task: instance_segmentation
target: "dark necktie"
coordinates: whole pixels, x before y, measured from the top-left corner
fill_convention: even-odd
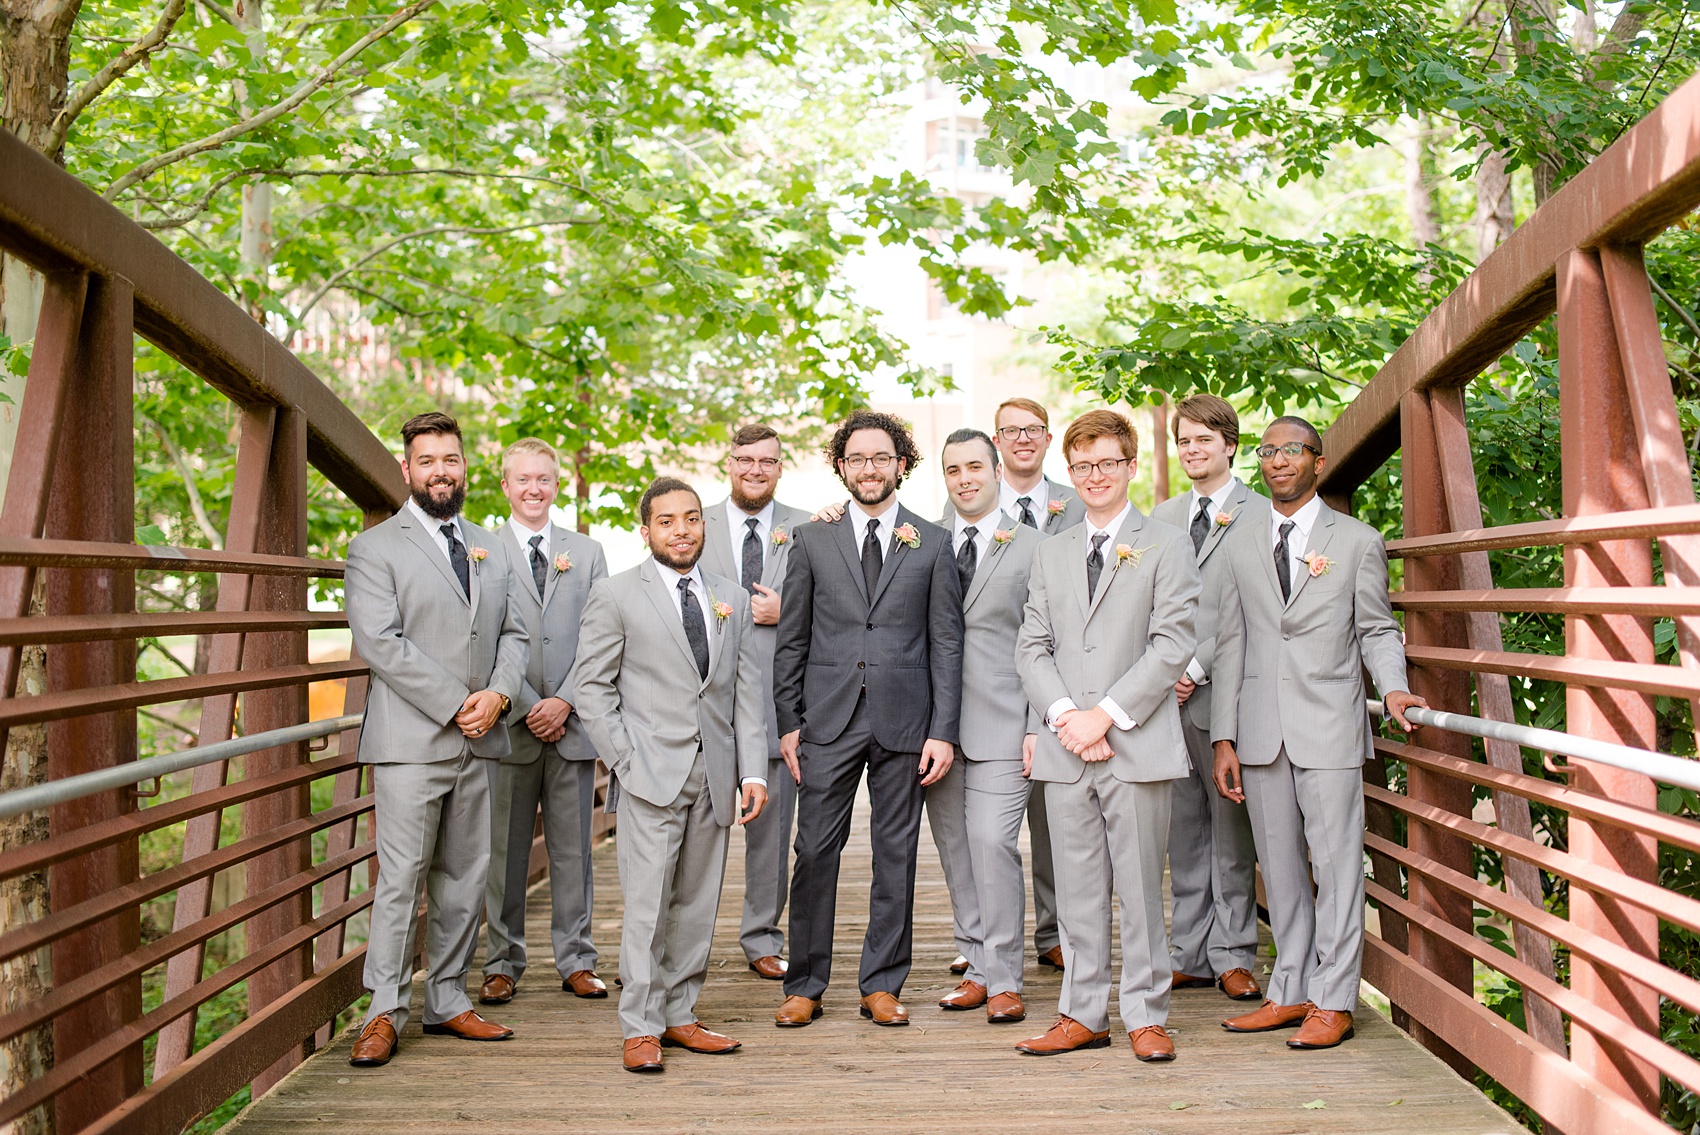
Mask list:
[[[868,521],[861,551],[862,568],[869,602],[871,605],[883,564],[883,559],[877,530],[879,525],[874,521]]]
[[[1092,547],[1086,562],[1089,600],[1094,597],[1104,563],[1101,549],[1103,544],[1108,538],[1108,533],[1101,533],[1091,537]]]
[[[755,585],[760,581],[763,568],[763,552],[758,532],[758,518],[751,517],[746,520],[747,533],[742,543],[741,581],[745,589],[755,594]]]
[[[531,549],[529,558],[532,574],[540,600],[543,596],[546,580],[546,562],[541,550],[542,534],[537,534],[530,538],[529,544]]]
[[[465,595],[470,599],[470,569],[467,551],[458,538],[455,524],[445,523],[440,526],[439,530],[448,540],[451,563],[456,576]]]
[[[1209,528],[1209,498],[1205,498],[1200,501],[1198,510],[1190,525],[1190,533],[1195,552],[1200,550],[1207,537]]]
[[[1279,539],[1274,550],[1274,565],[1284,602],[1291,599],[1291,569],[1289,545],[1289,536],[1295,525],[1294,521],[1289,520],[1282,523],[1279,528]]]
[[[1019,498],[1017,502],[1021,506],[1020,522],[1030,527],[1037,529],[1038,525],[1031,507],[1033,501],[1029,495]]]
[[[680,604],[683,627],[701,678],[707,678],[709,666],[709,649],[703,612],[690,586],[691,581],[688,577],[679,579]]]
[[[977,566],[977,548],[976,544],[977,530],[975,526],[966,527],[959,538],[961,542],[956,559],[956,564],[963,593],[965,594],[974,576]]]

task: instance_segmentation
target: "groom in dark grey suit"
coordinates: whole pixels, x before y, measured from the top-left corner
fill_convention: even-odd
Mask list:
[[[840,520],[805,524],[794,529],[774,658],[774,700],[783,759],[799,785],[786,998],[775,1018],[780,1027],[802,1027],[818,1016],[830,975],[839,862],[864,767],[872,803],[873,882],[859,977],[862,1015],[883,1026],[909,1023],[898,996],[910,969],[914,878],[923,790],[949,771],[958,737],[963,623],[960,586],[947,532],[897,504],[896,488],[921,459],[907,427],[892,415],[863,410],[853,414],[836,430],[825,452],[852,496]]]

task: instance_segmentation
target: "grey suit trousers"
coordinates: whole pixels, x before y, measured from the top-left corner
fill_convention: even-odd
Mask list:
[[[1120,897],[1122,961],[1119,1008],[1126,1031],[1166,1023],[1171,983],[1162,896],[1162,873],[1167,844],[1173,781],[1128,783],[1114,778],[1106,762],[1092,762],[1075,783],[1049,782],[1046,787],[1054,860],[1069,867],[1057,876],[1057,904],[1065,966],[1058,1011],[1094,1031],[1107,1030],[1111,975],[1111,933],[1112,891]]]
[[[555,753],[553,744],[546,744],[539,759],[526,764],[493,763],[490,770],[492,847],[486,895],[487,946],[483,969],[485,976],[503,974],[518,982],[526,969],[525,912],[528,868],[538,809],[542,809],[545,845],[548,853],[553,959],[560,976],[595,968],[598,955],[590,937],[593,900],[591,837],[596,760],[564,760]]]
[[[1185,712],[1180,719],[1191,766],[1188,777],[1174,782],[1168,854],[1172,898],[1170,968],[1195,977],[1218,977],[1235,968],[1253,968],[1257,944],[1254,871],[1256,860],[1250,820],[1246,806],[1228,801],[1216,792],[1212,781],[1214,756],[1207,730],[1199,729]]]
[[[950,769],[943,778],[924,789],[926,814],[945,877],[953,914],[953,934],[957,952],[970,963],[964,978],[984,985],[987,981],[982,966],[983,931],[980,906],[970,849],[970,832],[966,814],[966,761],[958,747]]]
[[[382,821],[375,826],[379,872],[371,909],[372,934],[364,969],[364,985],[373,992],[365,1022],[391,1012],[398,1034],[410,1016],[416,913],[422,884],[429,899],[424,1023],[437,1025],[473,1008],[464,988],[475,950],[490,850],[487,762],[468,753],[455,760],[415,764],[373,763],[374,805]]]
[[[768,802],[759,816],[743,826],[745,842],[745,895],[740,931],[740,945],[749,961],[782,954],[786,939],[780,922],[786,907],[790,883],[789,856],[797,804],[797,785],[782,759],[769,759],[767,773]]]
[[[620,798],[616,853],[624,905],[620,959],[621,995],[618,1009],[624,1037],[659,1036],[664,1029],[696,1022],[695,1005],[706,976],[711,940],[723,882],[730,829],[716,824],[703,760],[699,755],[678,797],[668,806],[656,806],[630,793]]]
[[[1356,1008],[1361,968],[1364,896],[1363,841],[1363,785],[1361,768],[1309,769],[1291,765],[1284,745],[1271,765],[1242,765],[1242,778],[1278,952],[1266,995],[1280,1005],[1295,1005],[1310,1000],[1323,1010],[1352,1012]]]
[[[1030,838],[1031,872],[1035,919],[1034,945],[1036,953],[1043,954],[1060,944],[1056,905],[1055,876],[1051,848],[1052,844],[1046,808],[1045,785],[1041,782],[1032,782],[1027,809],[1027,819]]]
[[[981,928],[980,957],[976,959],[981,981],[991,995],[1007,992],[1021,993],[1023,986],[1023,946],[1026,888],[1019,839],[1023,815],[1027,810],[1032,783],[1022,775],[1020,761],[967,761],[958,749],[958,762],[965,776],[965,819]]]

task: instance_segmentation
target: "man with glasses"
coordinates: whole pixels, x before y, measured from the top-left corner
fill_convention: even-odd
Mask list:
[[[775,496],[783,471],[779,433],[765,424],[751,423],[740,427],[733,437],[726,467],[731,488],[729,499],[704,510],[706,533],[703,562],[708,571],[739,581],[751,597],[754,637],[766,700],[769,760],[765,777],[770,799],[760,815],[743,826],[745,842],[745,895],[739,939],[751,970],[766,979],[779,980],[785,976],[784,935],[779,923],[787,902],[789,878],[788,852],[796,806],[796,786],[782,763],[772,704],[773,653],[792,531],[809,518],[807,513],[776,501]]]
[[[802,1028],[818,1016],[830,976],[840,855],[849,835],[851,811],[865,769],[872,806],[873,881],[859,976],[862,1015],[882,1026],[907,1025],[908,1015],[898,998],[911,965],[913,892],[923,791],[949,772],[958,738],[963,622],[960,585],[948,533],[897,504],[897,486],[921,459],[907,427],[892,415],[864,410],[853,413],[833,434],[825,453],[852,496],[840,520],[802,524],[793,532],[774,658],[773,690],[782,757],[798,786],[796,860],[791,891],[790,960],[777,1026]]]
[[[1194,622],[1201,584],[1189,539],[1181,530],[1145,517],[1127,498],[1137,455],[1137,438],[1125,415],[1093,409],[1072,423],[1062,439],[1071,480],[1086,508],[1085,523],[1037,547],[1015,661],[1029,704],[1044,715],[1029,772],[1046,788],[1054,861],[1066,867],[1057,874],[1057,908],[1066,959],[1057,1021],[1047,1033],[1016,1045],[1023,1053],[1045,1056],[1109,1046],[1112,896],[1120,896],[1122,964],[1119,1013],[1140,1061],[1171,1061],[1175,1048],[1165,1028],[1171,983],[1161,887],[1173,782],[1186,777],[1187,765],[1174,687],[1195,652]]]
[[[1352,1036],[1363,943],[1363,793],[1361,767],[1372,751],[1362,674],[1367,666],[1392,718],[1409,730],[1405,709],[1426,704],[1408,691],[1402,635],[1390,608],[1385,547],[1377,531],[1324,505],[1316,491],[1325,463],[1318,431],[1301,417],[1281,417],[1267,427],[1257,453],[1273,506],[1253,497],[1228,533],[1222,554],[1229,572],[1217,633],[1212,714],[1215,788],[1227,799],[1246,804],[1260,861],[1277,954],[1266,998],[1257,1010],[1222,1022],[1231,1032],[1260,1032],[1299,1025],[1287,1046],[1296,1049],[1332,1048]]]

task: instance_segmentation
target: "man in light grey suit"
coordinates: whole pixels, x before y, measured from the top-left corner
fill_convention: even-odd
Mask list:
[[[496,546],[521,584],[521,610],[530,640],[529,665],[508,721],[511,757],[491,767],[492,845],[486,896],[487,943],[480,1003],[501,1004],[510,1000],[526,968],[525,907],[529,861],[540,807],[549,862],[553,959],[564,989],[582,997],[606,997],[606,987],[594,972],[597,955],[590,932],[593,891],[590,841],[597,756],[572,705],[567,682],[576,653],[581,615],[592,583],[608,574],[603,550],[592,538],[554,524],[549,517],[559,486],[559,458],[553,447],[538,438],[523,438],[509,446],[502,457],[502,487],[513,512],[497,533]]]
[[[447,414],[426,413],[403,425],[403,471],[411,498],[394,516],[354,537],[347,554],[345,601],[354,647],[372,671],[358,760],[372,765],[379,875],[371,908],[365,982],[372,999],[350,1063],[370,1067],[388,1063],[410,1012],[417,904],[422,883],[429,897],[428,962],[423,1031],[476,1040],[504,1040],[512,1030],[484,1020],[471,1006],[464,987],[474,952],[490,850],[487,761],[501,760],[509,751],[508,732],[499,722],[519,693],[529,645],[520,610],[519,584],[505,557],[491,554],[494,536],[460,516],[465,494],[465,458],[458,424]]]
[[[959,938],[966,932],[969,969],[963,982],[939,1003],[948,1010],[984,1006],[990,1024],[1023,1021],[1023,941],[1026,887],[1018,836],[1032,786],[1025,774],[1025,760],[1030,760],[1040,720],[1027,704],[1014,661],[1034,553],[1045,537],[998,510],[998,453],[990,437],[976,429],[960,429],[946,439],[941,458],[951,512],[952,548],[963,590],[964,623],[961,726],[956,760],[947,776],[928,790],[927,808],[946,869],[965,873],[971,892],[959,899],[957,883],[950,888]]]
[[[1043,463],[1052,440],[1048,425],[1048,411],[1041,403],[1022,396],[1001,402],[994,413],[994,436],[1001,460],[999,508],[1009,516],[1049,537],[1082,523],[1086,509],[1078,494],[1044,476]],[[1036,926],[1034,942],[1039,964],[1061,970],[1064,961],[1057,928],[1054,878],[1044,785],[1035,782],[1031,787],[1028,810]]]
[[[767,697],[769,802],[758,818],[744,825],[746,887],[739,939],[751,970],[766,979],[781,980],[787,970],[783,955],[785,940],[780,924],[789,891],[789,850],[796,805],[796,784],[783,765],[771,699],[774,643],[792,529],[808,520],[808,514],[774,500],[784,468],[778,432],[763,424],[746,424],[735,433],[726,465],[731,487],[729,499],[704,511],[705,535],[704,565],[708,571],[740,581],[750,594],[755,640],[762,669],[762,688]]]
[[[766,800],[765,704],[747,594],[736,582],[699,569],[705,531],[700,500],[690,485],[669,477],[654,481],[640,501],[641,532],[653,558],[594,585],[584,616],[572,685],[585,728],[618,782],[620,823],[615,840],[624,907],[621,946],[623,1066],[631,1072],[661,1072],[663,1045],[712,1055],[733,1052],[740,1044],[699,1024],[694,1007],[705,978],[731,826],[759,815]]]
[[[1230,471],[1239,442],[1239,420],[1231,404],[1216,395],[1199,393],[1180,401],[1171,422],[1180,464],[1192,483],[1192,490],[1155,506],[1152,517],[1188,532],[1204,585],[1196,625],[1198,644],[1186,673],[1176,686],[1190,767],[1187,777],[1174,785],[1168,857],[1172,898],[1170,933],[1173,989],[1217,986],[1232,1000],[1258,1000],[1262,993],[1252,972],[1258,940],[1255,897],[1255,852],[1247,809],[1215,793],[1213,784],[1214,756],[1210,738],[1210,712],[1218,609],[1227,579],[1226,557],[1218,551],[1254,493]]]
[[[1257,451],[1274,506],[1250,500],[1221,552],[1231,573],[1218,626],[1212,719],[1217,791],[1248,807],[1278,955],[1262,1007],[1223,1023],[1232,1032],[1252,1032],[1301,1025],[1287,1045],[1300,1049],[1333,1047],[1350,1037],[1359,988],[1363,926],[1363,764],[1372,750],[1362,673],[1367,666],[1392,716],[1408,730],[1405,709],[1426,703],[1408,692],[1402,636],[1389,604],[1385,545],[1375,529],[1326,507],[1315,492],[1324,463],[1320,436],[1305,419],[1283,416],[1269,426]]]
[[[1195,650],[1194,620],[1201,584],[1185,534],[1142,515],[1126,497],[1137,453],[1136,434],[1123,414],[1093,409],[1072,423],[1062,439],[1072,479],[1088,510],[1084,525],[1042,543],[1035,556],[1017,652],[1018,670],[1028,701],[1046,723],[1031,761],[1032,778],[1045,782],[1057,879],[1058,916],[1066,961],[1057,1022],[1047,1033],[1016,1046],[1027,1054],[1048,1055],[1108,1045],[1112,892],[1120,896],[1122,961],[1120,1012],[1136,1057],[1143,1061],[1173,1060],[1175,1047],[1165,1029],[1170,985],[1161,887],[1173,781],[1185,778],[1187,765],[1174,686]]]

